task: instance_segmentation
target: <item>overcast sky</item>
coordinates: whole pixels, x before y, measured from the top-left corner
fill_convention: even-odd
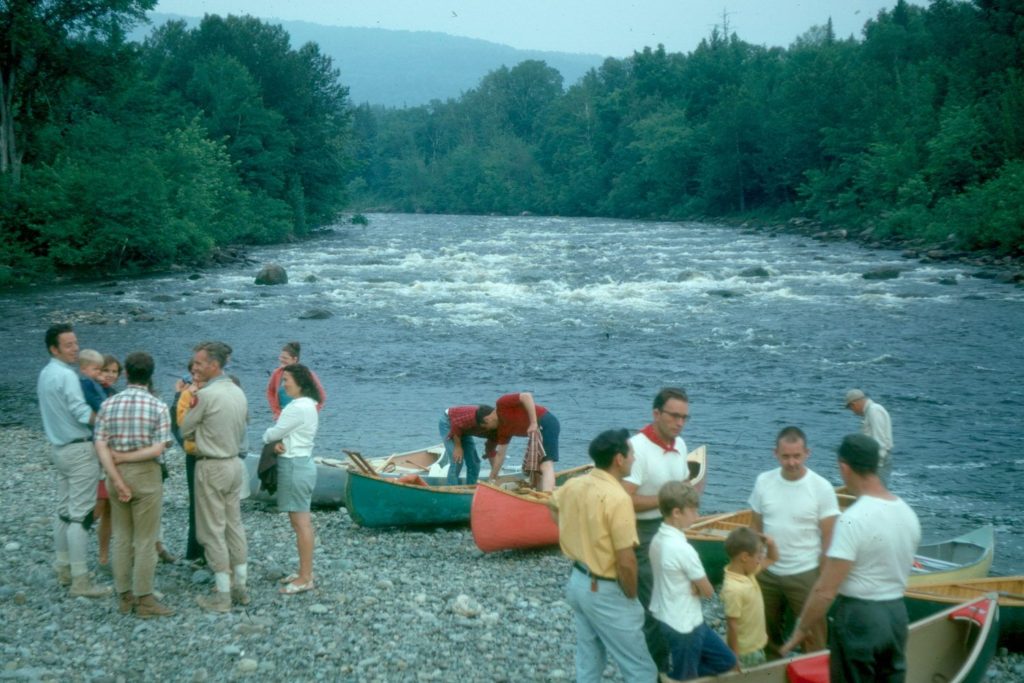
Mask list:
[[[160,0],[155,11],[190,16],[207,14],[248,14],[266,19],[299,20],[327,25],[371,27],[390,29],[433,31],[482,39],[519,48],[596,54],[618,57],[631,55],[633,51],[662,43],[670,52],[689,52],[726,17],[731,31],[749,43],[786,46],[813,25],[822,25],[831,17],[838,37],[859,36],[865,21],[876,16],[880,9],[892,9],[897,0],[461,0]],[[916,4],[925,4],[924,0],[910,0]]]

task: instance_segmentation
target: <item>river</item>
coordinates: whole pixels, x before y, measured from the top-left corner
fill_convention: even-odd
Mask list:
[[[122,356],[133,350],[149,350],[158,361],[158,389],[168,398],[195,341],[220,338],[235,347],[230,370],[238,375],[250,398],[254,444],[271,419],[262,393],[282,343],[295,338],[303,343],[303,360],[318,372],[329,394],[317,443],[321,454],[339,457],[342,447],[377,455],[435,443],[441,410],[452,404],[487,402],[509,391],[530,391],[562,421],[562,463],[586,463],[586,443],[601,430],[612,427],[640,428],[650,417],[650,401],[659,387],[678,384],[689,391],[691,419],[684,434],[689,446],[708,443],[710,468],[704,511],[743,508],[756,473],[776,465],[771,453],[775,433],[786,424],[798,424],[810,435],[811,467],[838,484],[834,452],[843,434],[858,430],[859,420],[842,406],[846,389],[859,386],[891,412],[895,436],[893,488],[920,514],[926,541],[943,540],[985,523],[997,526],[996,572],[1024,574],[1024,511],[1016,495],[1024,482],[1024,289],[972,276],[972,267],[903,260],[898,253],[704,224],[568,218],[372,215],[369,227],[341,226],[314,241],[254,249],[252,257],[286,267],[291,283],[282,287],[255,287],[256,267],[228,267],[189,280],[189,272],[104,283],[52,285],[0,295],[0,333],[4,340],[0,382],[1,424],[40,425],[34,399],[35,377],[46,359],[42,333],[53,322],[73,318],[81,345]],[[896,280],[866,280],[862,273],[891,265],[904,269]],[[326,320],[300,320],[297,315],[315,307],[334,313]],[[744,269],[765,267],[768,277],[743,276]],[[522,444],[513,443],[509,461],[520,458]]]

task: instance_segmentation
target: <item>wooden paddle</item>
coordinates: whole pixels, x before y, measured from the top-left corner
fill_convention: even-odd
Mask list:
[[[343,451],[355,464],[360,471],[368,476],[379,477],[379,475],[360,453],[356,451],[344,450]]]

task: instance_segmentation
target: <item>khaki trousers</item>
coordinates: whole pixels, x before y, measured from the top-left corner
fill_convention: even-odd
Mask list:
[[[80,523],[95,507],[96,490],[100,475],[100,466],[92,442],[81,442],[58,447],[51,446],[51,460],[55,467],[56,491],[56,514],[53,521],[53,534],[58,565],[69,562],[73,577],[87,573],[88,535]]]
[[[791,624],[799,616],[808,597],[818,577],[820,571],[816,568],[805,572],[786,576],[775,575],[769,570],[760,572],[757,576],[762,592],[768,636],[768,642],[765,652],[769,661],[780,658],[778,650],[788,637],[787,623]],[[821,619],[814,627],[807,632],[803,650],[808,653],[827,649],[827,627],[825,619]],[[791,616],[787,617],[787,607]]]
[[[119,500],[114,486],[109,484],[113,543],[113,572],[116,591],[120,594],[130,590],[136,597],[152,594],[157,556],[155,546],[159,534],[162,498],[162,477],[157,460],[141,461],[118,465],[119,474],[132,492],[132,499],[126,503]]]
[[[229,572],[231,568],[247,562],[247,542],[240,514],[240,496],[244,475],[244,468],[241,460],[235,456],[221,459],[203,458],[197,459],[195,473],[195,495],[197,538],[204,549],[209,568],[215,572]]]

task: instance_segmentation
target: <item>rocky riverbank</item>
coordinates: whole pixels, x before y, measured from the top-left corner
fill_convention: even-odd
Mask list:
[[[39,433],[20,427],[4,428],[0,451],[6,474],[0,482],[0,609],[5,627],[0,631],[0,679],[51,681],[237,680],[340,681],[544,681],[573,679],[574,628],[571,610],[561,597],[568,564],[557,551],[481,554],[466,528],[419,531],[374,531],[355,527],[344,510],[315,511],[317,590],[289,598],[277,594],[277,580],[295,564],[293,535],[285,517],[246,500],[242,509],[250,546],[250,606],[221,616],[204,612],[195,605],[194,596],[211,589],[212,575],[183,564],[158,566],[158,588],[177,613],[174,617],[145,621],[118,614],[114,597],[105,600],[69,599],[52,573],[51,502],[53,492],[47,448]],[[168,454],[171,476],[166,483],[164,507],[165,542],[173,553],[183,550],[188,499],[180,451]],[[1024,658],[1003,653],[990,668],[989,682],[1024,681]],[[721,628],[717,602],[708,603],[708,619]],[[607,680],[622,680],[609,666]]]

